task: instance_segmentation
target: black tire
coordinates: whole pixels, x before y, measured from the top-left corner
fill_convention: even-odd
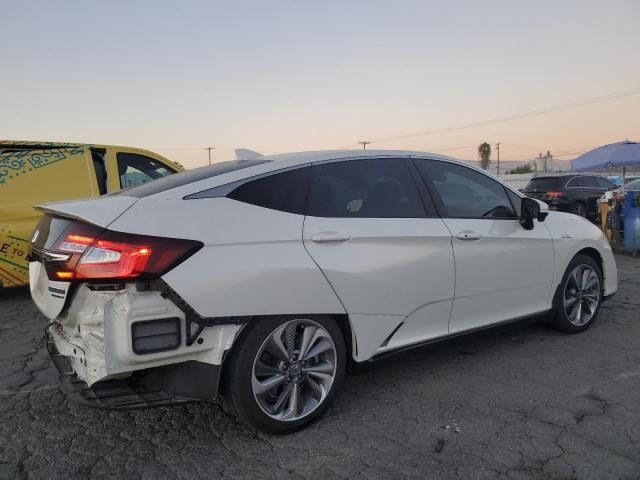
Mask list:
[[[579,333],[590,327],[596,319],[599,312],[602,301],[604,287],[602,271],[600,265],[590,256],[583,254],[579,254],[572,259],[567,268],[559,285],[554,299],[555,311],[552,323],[553,327],[560,331],[570,334]],[[570,302],[574,297],[571,292],[575,290],[575,280],[571,278],[573,273],[577,269],[583,268],[588,271],[588,269],[594,272],[597,277],[598,284],[597,291],[597,303],[590,317],[582,323],[572,320],[567,312],[567,308],[571,308],[570,313],[573,313],[573,308],[577,308],[571,306]],[[586,304],[592,300],[587,299],[587,294],[575,294],[579,297],[577,302],[582,302],[582,308],[591,308]],[[588,296],[596,295],[595,290]],[[567,306],[565,309],[565,299],[567,299]]]
[[[301,418],[293,420],[277,420],[266,414],[254,394],[252,383],[254,376],[254,365],[266,341],[278,328],[295,320],[312,321],[302,318],[275,317],[256,320],[247,326],[233,346],[229,357],[225,363],[225,380],[224,391],[226,395],[224,401],[230,403],[225,410],[234,412],[236,416],[257,430],[271,434],[279,435],[292,433],[305,427],[323,414],[332,402],[343,381],[347,362],[347,353],[342,331],[334,318],[329,317],[313,318],[312,322],[321,326],[331,337],[335,353],[335,371],[332,383],[326,395],[312,411]]]
[[[576,201],[571,205],[569,209],[569,213],[570,213],[586,218],[587,216],[586,204],[580,201]]]

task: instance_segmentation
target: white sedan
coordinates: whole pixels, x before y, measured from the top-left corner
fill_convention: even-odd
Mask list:
[[[47,329],[49,347],[67,393],[85,403],[104,408],[134,408],[213,399],[220,393],[229,407],[253,427],[270,433],[288,433],[303,427],[327,410],[350,366],[455,335],[543,314],[562,332],[579,333],[595,322],[601,303],[617,291],[617,270],[611,248],[599,229],[580,216],[548,211],[545,204],[530,199],[485,172],[448,158],[424,153],[396,151],[331,151],[279,155],[227,162],[178,174],[101,198],[40,206],[46,213],[33,235],[30,256],[30,281],[33,300],[51,321]]]

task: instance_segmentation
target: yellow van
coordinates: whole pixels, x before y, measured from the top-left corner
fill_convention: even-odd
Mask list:
[[[0,286],[5,287],[25,285],[28,281],[28,264],[26,260],[29,238],[41,215],[33,206],[45,202],[97,196],[140,184],[184,170],[181,166],[153,152],[134,148],[104,145],[40,142],[0,141]]]

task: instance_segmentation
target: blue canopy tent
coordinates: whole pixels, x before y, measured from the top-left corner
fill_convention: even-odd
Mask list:
[[[594,170],[612,167],[623,167],[624,173],[624,167],[636,165],[640,167],[640,142],[626,141],[610,144],[602,146],[583,154],[571,162],[572,168],[578,172]]]

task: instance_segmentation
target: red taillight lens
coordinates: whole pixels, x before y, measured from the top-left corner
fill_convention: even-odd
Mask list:
[[[566,194],[563,192],[547,192],[545,196],[548,199],[557,199],[566,198]]]
[[[152,251],[149,247],[142,245],[133,245],[102,240],[98,240],[88,248],[79,261],[76,271],[76,279],[116,278],[131,278],[139,276],[145,273],[145,269],[150,258]]]
[[[51,279],[62,281],[79,280],[113,280],[139,278],[154,278],[165,273],[201,247],[203,243],[189,240],[137,235],[110,231],[77,222],[71,225],[60,237],[51,250],[70,254],[67,261],[46,262],[47,271]]]

